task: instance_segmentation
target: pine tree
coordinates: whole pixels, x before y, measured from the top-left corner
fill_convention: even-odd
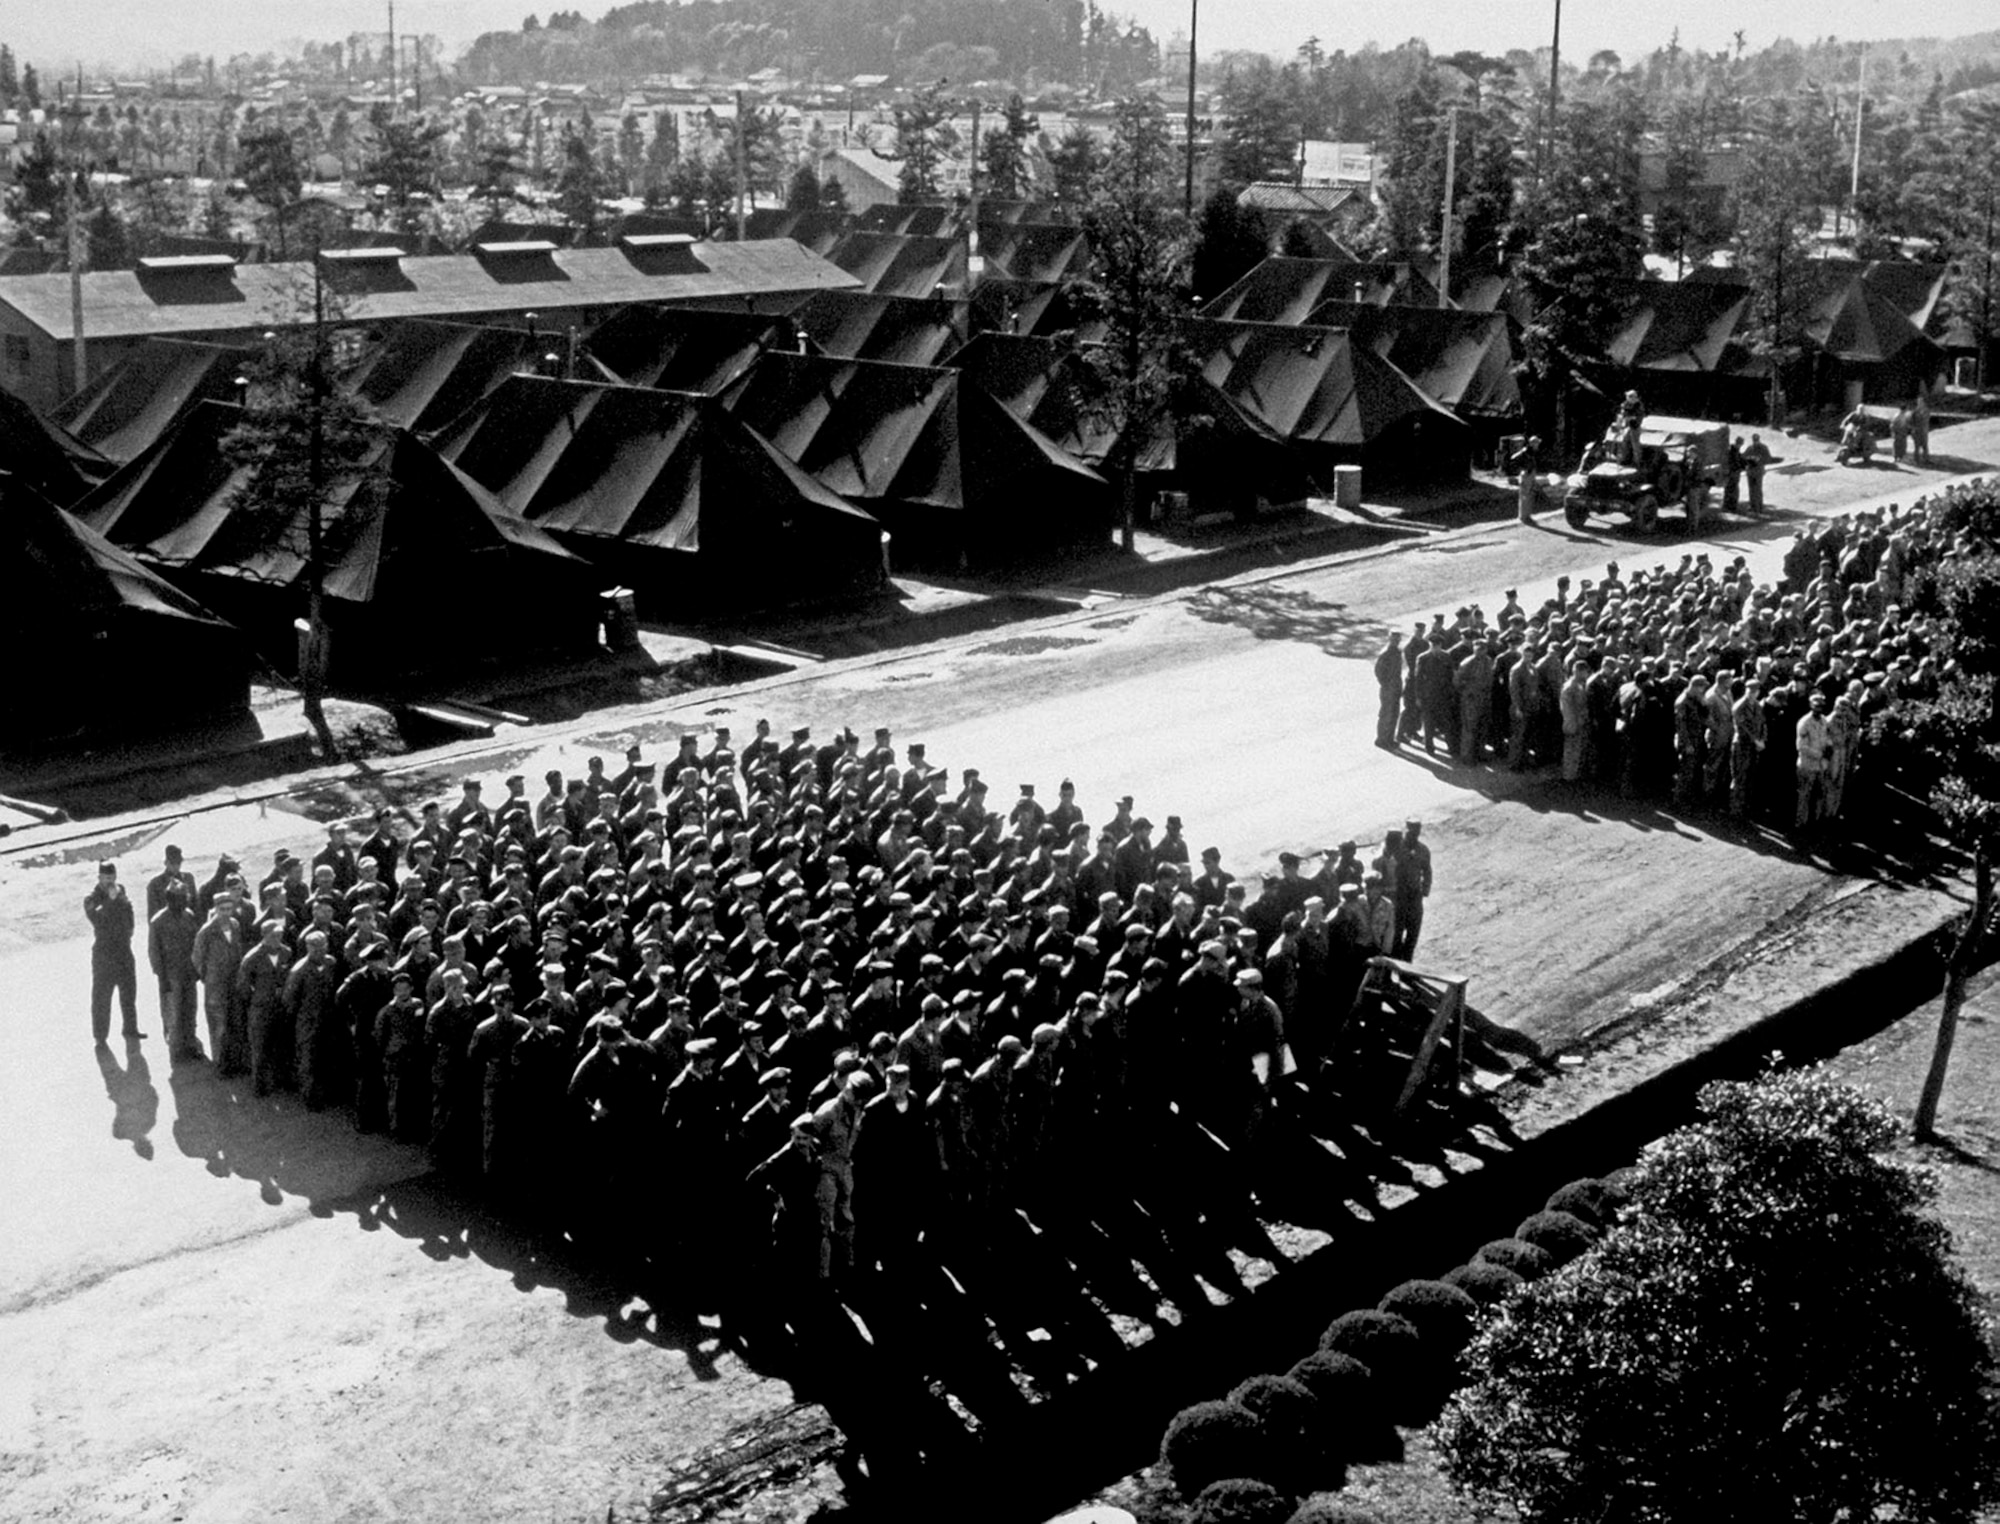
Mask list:
[[[1123,548],[1132,550],[1137,516],[1137,459],[1139,446],[1170,407],[1187,362],[1175,335],[1186,313],[1190,262],[1190,232],[1167,191],[1174,160],[1164,115],[1156,99],[1135,96],[1118,102],[1113,139],[1100,188],[1084,212],[1084,226],[1093,251],[1093,273],[1087,292],[1106,324],[1105,342],[1089,351],[1089,360],[1106,382],[1118,441],[1112,466],[1121,486]]]
[[[1055,200],[1074,214],[1079,214],[1097,193],[1105,168],[1105,154],[1095,135],[1081,123],[1071,122],[1049,155]]]
[[[1040,131],[1039,118],[1028,111],[1022,96],[1017,91],[1009,99],[1003,111],[1001,124],[984,138],[981,145],[981,164],[986,195],[1003,200],[1023,200],[1031,198],[1034,186],[1027,146]]]
[[[20,88],[20,97],[29,109],[38,109],[43,105],[38,74],[32,63],[22,66]]]
[[[14,53],[8,45],[0,43],[0,104],[11,106],[21,93],[21,85]]]
[[[1263,222],[1255,212],[1238,205],[1238,193],[1226,184],[1215,187],[1205,198],[1197,214],[1191,258],[1191,283],[1193,294],[1202,301],[1208,301],[1258,264],[1268,253]]]
[[[556,181],[556,204],[586,242],[595,233],[600,220],[603,189],[602,178],[588,126],[573,124],[565,128],[562,141],[562,161]]]
[[[291,134],[275,121],[264,124],[241,137],[238,149],[240,175],[252,199],[269,208],[279,260],[287,258],[287,212],[299,202],[303,187],[303,173]]]
[[[1280,70],[1268,59],[1259,57],[1248,68],[1234,69],[1225,77],[1221,90],[1226,119],[1217,153],[1217,175],[1224,184],[1239,188],[1258,181],[1293,181],[1298,163],[1300,115],[1294,70]]]
[[[1801,353],[1810,306],[1810,259],[1833,166],[1824,115],[1804,99],[1799,109],[1786,97],[1773,97],[1753,109],[1751,146],[1730,198],[1734,266],[1752,287],[1752,303],[1745,327],[1752,351],[1770,359],[1777,376]]]
[[[1543,409],[1553,412],[1552,430],[1559,456],[1567,457],[1570,447],[1566,412],[1572,380],[1604,359],[1603,344],[1620,309],[1618,284],[1642,274],[1643,227],[1639,204],[1638,153],[1644,117],[1630,91],[1565,102],[1550,165],[1523,219],[1535,233],[1521,254],[1520,271],[1536,301],[1536,315],[1525,331],[1526,376]]]
[[[898,150],[903,160],[898,175],[898,200],[906,205],[940,197],[943,160],[956,145],[956,133],[950,122],[956,104],[945,95],[943,81],[919,89],[908,103],[895,109]]]
[[[107,200],[99,203],[85,223],[88,253],[88,268],[95,270],[122,270],[131,268],[133,255],[132,242],[127,225]]]
[[[626,196],[636,194],[641,184],[645,157],[645,138],[641,122],[636,112],[627,112],[621,120],[616,140],[616,150]]]
[[[385,187],[388,212],[398,231],[414,235],[420,230],[419,200],[434,196],[438,189],[440,143],[449,131],[448,125],[421,117],[394,119],[379,105],[372,114],[377,149],[362,171],[367,181]]]
[[[53,142],[45,129],[38,129],[21,159],[14,169],[13,184],[6,197],[8,217],[18,224],[44,234],[62,209],[64,198],[64,177]]]
[[[311,636],[298,676],[307,716],[327,761],[335,756],[335,740],[322,708],[326,682],[325,571],[380,510],[381,477],[369,464],[379,457],[380,431],[367,406],[343,383],[344,362],[335,335],[345,315],[337,294],[325,286],[317,260],[294,268],[294,280],[266,317],[273,332],[245,369],[249,381],[242,421],[222,442],[226,457],[248,472],[232,498],[232,512],[269,525],[303,561],[305,616]]]

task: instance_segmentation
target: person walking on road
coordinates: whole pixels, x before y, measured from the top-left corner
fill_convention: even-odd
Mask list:
[[[118,878],[115,864],[107,861],[99,863],[97,883],[84,902],[84,912],[93,930],[90,1012],[94,1039],[98,1046],[108,1045],[111,1002],[115,991],[120,1004],[123,1018],[123,1036],[129,1040],[144,1037],[137,1024],[136,973],[133,944],[136,928],[135,909]]]

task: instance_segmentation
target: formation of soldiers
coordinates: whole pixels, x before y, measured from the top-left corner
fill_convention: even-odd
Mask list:
[[[411,822],[381,809],[365,833],[335,823],[309,861],[282,850],[255,882],[228,856],[199,884],[173,847],[145,891],[148,952],[174,1057],[198,1059],[197,994],[213,1063],[265,1093],[295,1089],[309,1108],[349,1106],[359,1127],[427,1145],[440,1169],[480,1183],[538,1230],[596,1248],[669,1298],[725,1297],[749,1284],[838,1289],[857,1276],[952,1252],[967,1281],[1021,1210],[1041,1225],[1076,1216],[1085,1177],[1131,1196],[1179,1175],[1159,1161],[1196,1122],[1226,1143],[1254,1134],[1287,1087],[1323,1070],[1370,956],[1415,954],[1431,879],[1430,850],[1414,820],[1367,860],[1351,840],[1306,862],[1289,852],[1254,897],[1170,815],[1159,832],[1126,796],[1102,825],[1088,823],[1067,780],[1046,806],[1029,784],[1002,807],[973,768],[953,780],[915,742],[899,758],[888,730],[816,744],[805,727],[780,745],[762,720],[739,753],[724,728],[706,745],[690,734],[662,771],[633,747],[615,776],[593,757],[583,779],[549,773],[538,798],[517,775],[492,802],[478,779]]]
[[[1557,766],[1565,783],[1614,788],[1630,799],[1669,796],[1679,808],[1713,807],[1797,832],[1840,819],[1868,775],[1866,756],[1870,720],[1900,694],[1933,692],[1939,675],[1929,618],[1905,610],[1915,576],[1947,549],[1934,517],[1922,501],[1909,508],[1836,516],[1800,528],[1777,585],[1755,583],[1742,556],[1717,569],[1705,553],[1628,574],[1611,562],[1600,580],[1559,578],[1556,596],[1529,612],[1511,590],[1494,620],[1473,606],[1391,637],[1375,664],[1380,699],[1375,743],[1389,750],[1417,744],[1468,765]]]

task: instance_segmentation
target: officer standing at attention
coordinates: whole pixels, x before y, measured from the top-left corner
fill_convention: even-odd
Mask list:
[[[136,922],[134,906],[117,877],[116,864],[106,861],[99,863],[97,884],[84,901],[84,912],[93,930],[91,1006],[92,1031],[97,1046],[108,1045],[111,1000],[115,989],[122,1009],[124,1038],[132,1041],[144,1036],[137,1026],[136,995],[136,967],[133,950]]]
[[[1404,658],[1400,632],[1392,632],[1385,647],[1377,656],[1374,670],[1378,687],[1379,701],[1376,746],[1390,750],[1396,749],[1398,722],[1401,714],[1404,686]]]

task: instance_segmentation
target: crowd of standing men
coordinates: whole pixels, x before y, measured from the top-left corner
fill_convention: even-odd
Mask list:
[[[1559,578],[1556,595],[1529,612],[1511,589],[1493,620],[1474,605],[1391,637],[1374,664],[1380,697],[1375,744],[1391,750],[1414,744],[1472,766],[1491,760],[1517,770],[1556,765],[1564,782],[1614,788],[1628,798],[1670,796],[1678,808],[1709,806],[1801,833],[1840,819],[1867,775],[1869,721],[1902,693],[1934,691],[1939,672],[1931,620],[1906,610],[1914,579],[1949,548],[1922,502],[1911,508],[1844,514],[1800,527],[1776,583],[1756,583],[1741,556],[1719,569],[1702,553],[1626,575],[1612,562],[1600,580]]]
[[[1040,1223],[1074,1213],[1085,1183],[1174,1176],[1158,1159],[1178,1129],[1199,1122],[1225,1142],[1250,1137],[1281,1103],[1286,1076],[1321,1072],[1371,956],[1415,954],[1431,882],[1430,852],[1414,820],[1365,860],[1352,840],[1306,860],[1288,851],[1254,898],[1209,848],[1194,855],[1175,815],[1158,832],[1127,796],[1101,825],[1087,822],[1068,780],[1046,806],[1030,784],[998,806],[973,768],[953,780],[912,743],[899,759],[887,729],[816,745],[804,727],[780,745],[762,720],[745,746],[686,735],[663,773],[634,747],[615,776],[593,757],[583,779],[548,773],[540,798],[516,775],[494,803],[476,778],[413,821],[381,809],[358,841],[339,823],[310,860],[282,851],[254,878],[226,855],[200,883],[171,845],[137,915],[108,862],[84,907],[94,929],[92,1028],[106,1042],[114,993],[136,1039],[134,935],[141,927],[175,1061],[200,1060],[199,1001],[214,1066],[265,1093],[296,1090],[309,1108],[350,1107],[358,1127],[427,1145],[440,1168],[483,1186],[540,1231],[596,1247],[670,1295],[723,1294],[754,1265],[781,1283],[824,1286],[928,1249],[977,1260],[993,1224],[1021,1207]]]

